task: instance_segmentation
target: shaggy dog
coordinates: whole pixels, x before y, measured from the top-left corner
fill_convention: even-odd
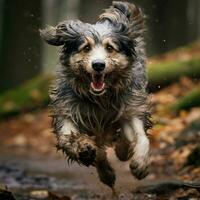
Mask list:
[[[90,24],[79,21],[65,21],[60,23],[55,27],[48,27],[40,32],[43,39],[49,44],[57,46],[62,46],[60,57],[60,65],[56,80],[50,92],[53,122],[53,126],[57,139],[57,148],[63,151],[70,161],[76,161],[81,164],[88,166],[92,165],[96,167],[100,180],[105,184],[113,188],[115,181],[115,174],[113,169],[107,159],[105,149],[109,146],[114,146],[117,157],[122,161],[130,160],[130,169],[132,173],[136,178],[141,179],[147,175],[147,169],[149,162],[149,141],[146,132],[151,125],[148,96],[146,92],[147,80],[145,70],[145,64],[146,60],[144,46],[144,16],[141,10],[132,3],[114,1],[112,6],[103,13],[95,24]]]

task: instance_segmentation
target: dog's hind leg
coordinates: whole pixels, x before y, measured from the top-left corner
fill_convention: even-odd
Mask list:
[[[100,181],[102,182],[111,188],[114,193],[114,186],[116,178],[115,173],[113,169],[108,161],[106,153],[104,149],[102,148],[98,148],[97,151],[95,163],[95,166],[97,170],[99,177]]]
[[[130,143],[132,147],[129,147],[133,149],[133,156],[130,162],[130,169],[132,173],[136,178],[141,179],[145,178],[148,174],[149,156],[149,149],[150,147],[149,140],[146,135],[144,128],[144,125],[141,119],[134,117],[136,118],[132,118],[132,120],[128,122],[124,122],[122,126],[122,131],[127,139]]]
[[[122,161],[126,161],[130,159],[133,155],[133,145],[131,145],[131,144],[125,137],[121,135],[117,140],[115,144],[115,153],[119,160]]]

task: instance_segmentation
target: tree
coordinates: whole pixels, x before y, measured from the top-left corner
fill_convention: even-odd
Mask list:
[[[17,85],[25,80],[30,78],[38,74],[41,68],[40,66],[41,56],[41,41],[39,37],[38,30],[41,26],[41,1],[37,1],[15,0],[17,1],[5,0],[2,5],[2,14],[3,18],[2,23],[2,32],[1,30],[2,39],[0,44],[0,48],[2,49],[0,56],[1,63],[0,70],[1,70],[0,77],[0,91],[4,90],[10,87]]]

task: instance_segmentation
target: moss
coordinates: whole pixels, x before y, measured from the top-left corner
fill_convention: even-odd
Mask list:
[[[197,58],[186,61],[182,61],[166,62],[158,64],[150,65],[149,64],[148,71],[149,83],[149,88],[151,91],[158,90],[158,89],[176,81],[180,79],[178,78],[185,76],[193,78],[199,78],[200,76],[200,59],[195,59]]]
[[[178,100],[175,104],[171,106],[171,110],[177,112],[181,110],[187,110],[193,107],[195,107],[200,106],[200,87],[198,87],[194,89],[186,95]]]
[[[36,107],[40,107],[47,104],[48,102],[48,91],[49,85],[51,78],[51,76],[46,75],[42,75],[34,78],[26,82],[22,85],[6,92],[1,94],[0,97],[0,118],[2,118],[5,116],[12,115],[17,113],[21,111],[25,111],[36,108]]]

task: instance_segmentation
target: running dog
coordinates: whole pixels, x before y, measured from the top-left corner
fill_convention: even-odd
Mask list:
[[[95,24],[84,23],[80,21],[65,21],[60,23],[54,27],[48,27],[44,30],[40,30],[41,37],[50,45],[61,46],[60,59],[60,64],[56,79],[50,91],[51,104],[53,121],[53,127],[57,140],[57,149],[62,150],[67,157],[69,161],[75,161],[83,165],[96,167],[100,180],[113,189],[115,180],[115,173],[108,160],[106,154],[106,147],[112,146],[115,150],[117,158],[122,161],[130,160],[130,169],[133,175],[138,179],[142,179],[148,174],[149,156],[149,150],[150,146],[147,131],[151,126],[150,113],[150,104],[147,92],[146,93],[147,79],[145,69],[146,62],[144,36],[145,31],[144,16],[140,8],[133,4],[125,2],[115,1],[109,9],[106,9]]]

